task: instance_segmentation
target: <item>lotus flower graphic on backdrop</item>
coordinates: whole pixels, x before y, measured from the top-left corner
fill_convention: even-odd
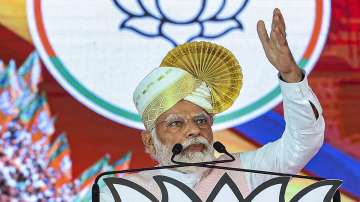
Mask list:
[[[180,44],[191,41],[197,38],[201,38],[212,39],[220,37],[234,30],[243,30],[244,28],[239,18],[239,14],[244,10],[249,0],[188,0],[177,1],[173,0],[112,0],[117,8],[126,15],[125,19],[120,24],[120,30],[130,30],[143,36],[152,38],[157,37],[161,37],[171,43],[174,47]]]

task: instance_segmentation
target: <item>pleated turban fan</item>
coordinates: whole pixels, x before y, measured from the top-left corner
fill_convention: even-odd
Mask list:
[[[181,100],[186,100],[201,107],[209,113],[215,115],[224,111],[230,107],[239,95],[242,84],[242,73],[239,63],[233,54],[227,49],[219,45],[208,42],[201,41],[199,42],[189,42],[176,47],[169,51],[159,66],[151,71],[139,84],[135,90],[133,95],[133,99],[137,109],[147,130],[152,130],[155,126],[155,122],[157,118]]]

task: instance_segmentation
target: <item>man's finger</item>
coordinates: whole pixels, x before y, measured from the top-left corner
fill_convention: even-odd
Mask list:
[[[271,30],[274,30],[276,26],[277,22],[276,15],[276,9],[273,10],[272,22],[271,26]]]
[[[286,38],[286,33],[285,32],[279,24],[277,24],[279,25],[274,27],[274,33],[276,29],[278,33],[279,32],[280,35],[281,33],[282,37]]]
[[[264,21],[260,20],[261,21],[258,21],[257,25],[257,29],[258,35],[262,44],[262,45],[265,50],[265,51],[269,49],[269,43],[270,39],[267,33],[266,27],[265,26]]]
[[[273,47],[278,48],[276,49],[280,48],[280,45],[279,40],[277,35],[279,34],[275,31],[277,30],[276,29],[272,30],[272,31],[270,35],[270,45]]]
[[[284,46],[286,42],[285,38],[283,37],[278,27],[276,27],[274,28],[276,29],[272,30],[271,34],[270,38],[271,37],[270,43],[272,47],[275,47],[277,49],[283,49]]]
[[[284,24],[282,23],[280,17],[281,19],[281,14],[279,9],[277,7],[275,10],[274,8],[273,14],[272,27],[272,31],[276,29],[277,28],[279,28],[281,33],[286,37],[285,28]]]
[[[274,12],[276,13],[276,20],[280,29],[281,33],[286,37],[286,27],[284,19],[281,13],[280,9],[276,8]]]
[[[276,11],[279,17],[279,20],[281,24],[284,29],[284,32],[286,30],[286,26],[285,21],[281,12],[280,9],[276,8]]]
[[[288,46],[287,45],[287,41],[285,37],[281,32],[279,28],[277,27],[275,30],[275,37],[276,35],[275,39],[278,44],[279,42],[280,47]]]
[[[272,29],[270,33],[270,42],[268,43],[275,45],[277,45],[275,44],[279,41],[278,40],[276,36],[276,30],[279,29],[278,26],[275,25]]]

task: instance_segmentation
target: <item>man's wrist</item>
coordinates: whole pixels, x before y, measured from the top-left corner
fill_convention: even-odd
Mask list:
[[[280,74],[280,78],[284,81],[290,83],[294,83],[302,81],[304,77],[304,75],[301,70],[301,69],[297,67],[292,70],[292,71],[284,73],[283,72],[279,72]]]

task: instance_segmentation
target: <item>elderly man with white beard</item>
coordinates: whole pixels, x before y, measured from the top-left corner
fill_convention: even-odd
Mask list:
[[[180,143],[184,149],[175,157],[176,161],[192,163],[210,161],[215,160],[213,144],[213,135],[212,126],[214,116],[230,107],[238,96],[242,83],[242,76],[240,67],[237,61],[230,51],[216,44],[204,42],[192,42],[177,47],[169,52],[159,67],[155,69],[142,80],[134,92],[134,101],[145,126],[146,130],[141,133],[146,152],[162,166],[173,165],[171,161],[172,149],[175,144]],[[239,153],[234,153],[235,161],[222,164],[223,166],[297,174],[317,152],[323,143],[325,125],[320,104],[313,92],[309,86],[304,72],[297,66],[287,44],[284,19],[279,9],[274,10],[270,36],[268,35],[263,21],[259,21],[257,27],[258,34],[267,58],[270,62],[279,72],[278,76],[282,95],[286,125],[285,130],[281,138],[265,145],[257,150]],[[243,172],[236,172],[190,166],[175,168],[141,172],[129,175],[124,178],[136,183],[152,193],[161,202],[161,192],[153,177],[157,175],[167,176],[180,181],[192,189],[204,202],[216,184],[225,172],[229,175],[244,197],[260,184],[275,176]],[[101,194],[101,201],[114,201],[110,192],[107,187]],[[120,197],[128,195],[119,191]],[[211,64],[216,68],[210,69]],[[197,57],[190,57],[193,53]],[[223,156],[219,159],[227,158]]]

